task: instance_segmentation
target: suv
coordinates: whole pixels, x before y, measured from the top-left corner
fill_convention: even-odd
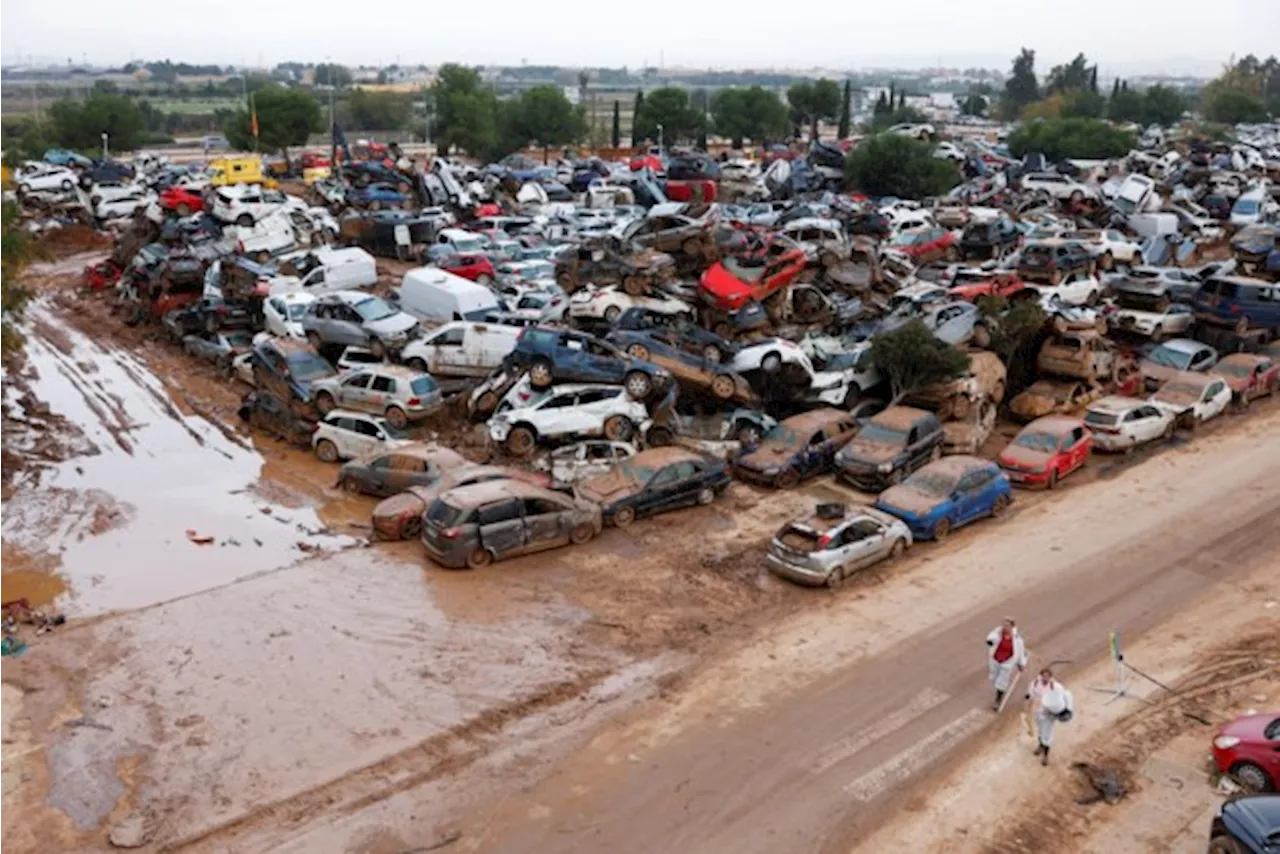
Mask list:
[[[592,239],[569,250],[556,261],[555,281],[567,295],[588,283],[599,285],[620,284],[627,293],[633,296],[643,295],[657,285],[662,284],[674,278],[676,270],[674,259],[668,254],[626,243],[611,235]]]
[[[308,307],[300,322],[308,341],[318,350],[325,344],[348,346],[365,346],[377,356],[384,357],[389,352],[398,352],[418,333],[418,322],[412,315],[400,310],[384,299],[358,291],[339,291],[319,298]]]
[[[528,370],[531,384],[538,389],[544,389],[556,382],[575,382],[621,384],[635,400],[646,400],[657,389],[664,389],[670,380],[670,373],[656,366],[630,357],[612,345],[584,333],[533,327],[523,331],[504,364],[507,368],[522,368]]]
[[[557,443],[580,437],[602,436],[613,441],[630,441],[648,425],[648,412],[643,404],[627,395],[621,387],[606,385],[567,384],[546,392],[535,393],[526,401],[503,400],[488,421],[489,435],[494,442],[503,444],[508,452],[517,457],[529,457],[539,442],[551,440]]]
[[[249,359],[255,386],[289,404],[294,413],[302,417],[314,419],[319,417],[311,395],[311,383],[335,375],[334,368],[306,343],[290,339],[278,339],[263,335],[254,345]]]
[[[1192,304],[1196,319],[1219,325],[1233,326],[1236,332],[1242,335],[1252,328],[1261,328],[1268,331],[1272,338],[1280,337],[1280,284],[1244,277],[1231,276],[1213,278],[1206,282],[1195,295]]]
[[[412,420],[421,420],[439,408],[442,398],[439,386],[429,374],[400,366],[380,365],[317,381],[311,386],[317,408],[323,415],[338,407],[381,415],[395,428],[402,429]]]
[[[1087,197],[1096,198],[1098,194],[1094,189],[1067,176],[1055,173],[1036,172],[1024,174],[1021,179],[1022,189],[1029,191],[1041,191],[1046,192],[1060,200],[1080,201]]]
[[[943,427],[934,413],[905,406],[892,406],[873,417],[863,426],[857,437],[836,455],[835,462],[839,479],[863,491],[877,493],[900,482],[908,475],[927,463],[941,458],[944,435]]]
[[[1223,803],[1212,822],[1210,842],[1208,849],[1209,854],[1275,854],[1280,848],[1280,796],[1273,794],[1257,794],[1236,797]]]
[[[1076,272],[1087,275],[1092,273],[1094,262],[1088,251],[1081,244],[1059,239],[1036,241],[1024,247],[1018,260],[1016,271],[1025,280],[1047,281],[1053,285],[1058,285],[1068,273]]]

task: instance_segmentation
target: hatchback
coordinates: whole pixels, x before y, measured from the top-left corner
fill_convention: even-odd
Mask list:
[[[952,530],[986,516],[1001,517],[1013,499],[1011,486],[1005,474],[993,462],[966,455],[955,455],[929,464],[898,485],[890,488],[880,495],[876,507],[903,520],[917,539],[945,539]]]
[[[442,400],[441,390],[430,374],[395,365],[379,365],[360,370],[355,370],[313,383],[312,388],[317,408],[323,414],[340,407],[384,416],[392,426],[402,430],[410,421],[423,420],[440,407]]]
[[[1089,406],[1084,419],[1086,425],[1093,431],[1095,447],[1101,450],[1127,452],[1140,445],[1161,438],[1171,438],[1174,432],[1176,417],[1173,413],[1155,404],[1135,398],[1109,396],[1095,402]]]
[[[409,443],[409,437],[394,427],[384,419],[364,413],[335,409],[326,414],[317,424],[311,442],[317,457],[326,462],[362,457]]]

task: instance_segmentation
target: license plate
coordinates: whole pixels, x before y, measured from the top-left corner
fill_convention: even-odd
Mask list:
[[[1012,481],[1018,482],[1022,481],[1026,479],[1025,475],[1021,473],[1011,471],[1007,473],[1007,477]]]

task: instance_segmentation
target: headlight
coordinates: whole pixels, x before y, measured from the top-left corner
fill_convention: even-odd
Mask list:
[[[886,474],[892,472],[893,468],[893,463],[888,462],[880,464],[877,468],[878,473]]]
[[[1238,737],[1230,736],[1219,736],[1213,740],[1214,746],[1219,749],[1229,749],[1239,744],[1240,740]]]

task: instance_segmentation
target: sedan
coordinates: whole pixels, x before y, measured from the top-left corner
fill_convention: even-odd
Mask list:
[[[794,519],[784,525],[772,539],[765,564],[773,574],[799,584],[837,588],[848,575],[888,558],[897,559],[914,542],[910,530],[902,521],[888,514],[870,507],[839,504],[819,504],[813,512]]]
[[[1191,428],[1221,414],[1231,404],[1233,393],[1226,379],[1213,374],[1178,372],[1149,398],[1152,403],[1172,413],[1180,426]]]
[[[1009,404],[1010,413],[1019,420],[1029,421],[1053,414],[1067,414],[1076,412],[1105,393],[1097,384],[1082,380],[1046,378],[1038,380],[1014,397]]]
[[[1175,426],[1175,415],[1158,405],[1134,398],[1110,396],[1097,401],[1088,407],[1084,421],[1093,432],[1095,448],[1106,451],[1117,451],[1127,453],[1140,445],[1162,438],[1172,438]]]
[[[992,462],[968,455],[958,455],[942,458],[922,468],[902,483],[892,487],[880,494],[876,507],[903,520],[917,539],[944,540],[954,529],[989,515],[998,518],[1004,515],[1013,498],[1010,482],[1003,472]]]
[[[1272,713],[1244,715],[1222,726],[1214,740],[1212,751],[1215,763],[1221,773],[1229,775],[1246,789],[1253,792],[1275,791],[1280,783],[1280,715]]]
[[[726,490],[730,482],[727,464],[721,460],[680,448],[664,447],[647,450],[619,463],[607,474],[581,482],[576,489],[577,497],[600,505],[604,521],[623,528],[638,518],[693,505],[707,505]]]
[[[1040,418],[1027,425],[998,456],[997,462],[1010,481],[1016,486],[1057,488],[1060,480],[1086,463],[1093,445],[1092,434],[1081,419],[1051,416]]]
[[[380,496],[393,495],[413,486],[423,486],[438,482],[446,473],[469,464],[466,459],[450,449],[431,444],[417,444],[398,447],[367,458],[346,463],[341,467],[336,484],[349,492]]]

